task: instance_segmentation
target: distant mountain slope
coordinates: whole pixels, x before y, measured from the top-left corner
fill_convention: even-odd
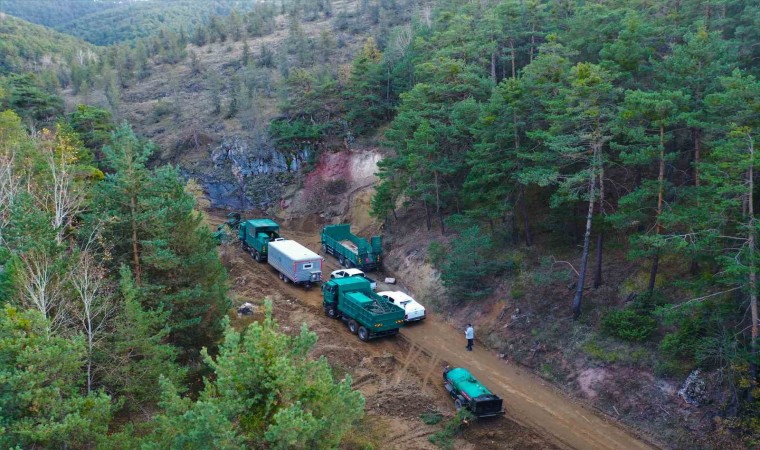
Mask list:
[[[250,9],[253,2],[241,0],[175,0],[171,1],[151,0],[121,2],[85,0],[3,0],[0,4],[0,11],[13,15],[32,22],[48,26],[58,31],[78,37],[97,45],[106,45],[152,35],[164,27],[176,31],[183,27],[188,31],[207,20],[211,15],[228,15],[232,10],[245,11]]]
[[[124,2],[113,0],[17,0],[1,0],[0,5],[0,11],[31,22],[56,29],[60,26],[91,14],[122,6],[124,6]]]
[[[0,12],[0,74],[30,71],[38,72],[48,68],[52,69],[63,65],[72,58],[86,58],[93,54],[94,49],[92,45],[80,39],[63,34],[43,26],[33,24]]]

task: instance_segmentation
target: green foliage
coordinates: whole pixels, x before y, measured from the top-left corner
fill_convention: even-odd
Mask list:
[[[84,381],[84,374],[81,369],[84,362],[85,349],[83,339],[77,338],[70,339],[50,335],[44,317],[35,311],[22,311],[6,305],[0,311],[0,361],[2,365],[0,376],[0,443],[3,448],[62,447],[86,448],[92,446],[105,436],[111,419],[112,409],[110,398],[102,392],[82,393],[81,388]]]
[[[151,170],[145,165],[154,147],[150,144],[139,140],[128,126],[122,126],[114,132],[111,145],[104,147],[105,162],[112,171],[97,187],[92,204],[98,213],[90,216],[89,221],[93,227],[101,225],[104,238],[112,242],[115,255],[111,265],[115,271],[123,264],[130,265],[137,284],[144,293],[139,297],[144,309],[170,311],[169,322],[172,342],[191,352],[199,350],[203,346],[213,348],[221,335],[220,319],[229,307],[226,295],[226,272],[219,262],[211,232],[202,222],[201,216],[194,211],[194,198],[184,190],[184,182],[175,168],[167,167]]]
[[[437,411],[428,411],[421,414],[420,419],[424,424],[429,425],[435,425],[439,423],[443,420],[443,414]]]
[[[445,422],[443,426],[443,429],[429,436],[428,440],[439,448],[446,450],[450,450],[454,448],[454,439],[462,430],[467,423],[475,419],[473,415],[466,409],[462,408],[456,415]]]
[[[80,40],[65,34],[59,33],[45,27],[34,25],[10,16],[4,15],[0,23],[0,75],[36,70],[44,63],[51,68],[64,68],[69,57],[74,54],[74,49],[90,50],[91,46]],[[33,2],[19,2],[27,5],[38,11],[56,11],[60,8],[41,8]],[[9,1],[4,0],[1,6],[3,11],[7,11]]]
[[[101,353],[102,365],[109,368],[103,373],[102,382],[104,386],[121,404],[122,408],[129,412],[136,412],[148,405],[158,402],[161,392],[159,380],[164,379],[180,387],[186,371],[175,363],[178,353],[176,347],[164,343],[170,331],[168,326],[169,312],[161,310],[144,310],[139,304],[140,288],[135,285],[128,267],[122,266],[120,272],[120,296],[123,303],[119,314],[114,320],[113,331],[109,334],[105,348]]]
[[[460,216],[453,216],[447,221],[458,233],[457,237],[452,240],[446,258],[440,267],[442,283],[448,290],[452,297],[458,301],[483,297],[492,291],[489,278],[513,266],[512,262],[504,259],[496,253],[491,236],[482,231],[481,227]]]
[[[694,363],[700,339],[705,331],[704,323],[699,315],[683,317],[679,322],[676,330],[665,335],[659,345],[660,352],[667,358],[679,360],[690,365]]]
[[[436,241],[432,241],[428,246],[427,255],[427,259],[435,268],[440,268],[446,257],[448,253],[446,246]]]
[[[621,361],[623,358],[619,351],[611,350],[604,348],[595,340],[590,340],[581,347],[590,356],[603,362],[611,364]]]
[[[110,134],[114,129],[111,113],[104,109],[86,105],[78,105],[76,110],[69,115],[69,124],[82,140],[84,146],[93,151],[98,152],[106,145],[110,142]]]
[[[280,333],[271,313],[271,303],[267,303],[265,319],[260,323],[254,322],[241,334],[228,327],[217,358],[211,358],[204,350],[204,357],[214,372],[214,377],[205,380],[205,387],[196,401],[180,397],[171,384],[163,380],[163,412],[155,418],[156,428],[144,441],[160,447],[207,448],[238,448],[246,446],[276,448],[336,448],[342,437],[363,414],[364,401],[360,393],[352,390],[350,377],[337,383],[333,378],[330,367],[324,359],[314,360],[308,356],[316,341],[316,335],[304,327],[299,335],[291,336]]]
[[[24,121],[33,125],[48,124],[54,121],[63,111],[63,100],[59,97],[43,90],[38,77],[32,74],[20,75],[14,74],[0,80],[0,86],[6,93],[5,98],[0,98],[3,102],[0,106],[4,109],[13,109]]]
[[[632,342],[639,342],[647,340],[657,328],[657,321],[645,312],[631,309],[622,309],[624,310],[611,311],[604,316],[601,322],[601,329],[606,334],[624,340]]]

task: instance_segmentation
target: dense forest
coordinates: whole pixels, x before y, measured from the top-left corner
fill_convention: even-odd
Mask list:
[[[592,335],[578,350],[597,363],[615,361],[644,367],[658,376],[683,378],[695,369],[716,373],[726,394],[715,427],[750,447],[760,442],[758,270],[755,151],[760,130],[760,6],[747,0],[683,1],[359,1],[354,9],[340,9],[329,0],[259,3],[236,11],[236,2],[209,2],[208,9],[177,8],[156,22],[155,2],[123,6],[79,3],[83,17],[49,16],[21,1],[4,3],[4,11],[99,44],[124,43],[101,48],[41,31],[10,17],[0,22],[0,72],[0,242],[0,354],[12,369],[2,374],[2,446],[195,447],[210,441],[215,448],[335,446],[361,415],[363,401],[346,380],[337,383],[325,361],[307,358],[316,336],[305,329],[297,337],[281,334],[272,316],[240,333],[224,319],[228,310],[227,279],[197,205],[198,186],[187,185],[177,167],[157,165],[156,148],[126,124],[119,124],[125,92],[168,65],[184,65],[208,96],[201,108],[213,122],[238,118],[242,127],[254,127],[261,144],[288,154],[335,151],[357,141],[377,143],[385,149],[371,211],[390,233],[403,225],[399,211],[419,210],[422,228],[439,234],[427,249],[428,259],[439,271],[449,298],[439,308],[478,308],[508,279],[510,299],[540,302],[530,294],[546,285],[568,287],[550,300],[562,305],[563,325],[527,332],[561,342],[568,333]],[[215,44],[242,42],[244,52],[220,74],[205,70],[200,54]],[[181,120],[179,84],[155,108],[152,120]],[[282,45],[251,53],[247,40],[273,35],[278,18],[285,18],[288,32]],[[85,97],[97,91],[105,101],[66,111],[62,95]],[[329,17],[333,27],[308,37],[302,24]],[[346,49],[355,49],[347,73],[331,61]],[[288,394],[278,399],[251,387],[262,385]],[[630,274],[612,273],[622,260],[635,268]],[[613,355],[608,346],[636,356],[636,361]],[[276,110],[265,113],[262,98],[276,100]],[[197,139],[201,125],[194,123],[187,133]],[[611,279],[625,281],[605,292]]]
[[[249,10],[254,2],[238,0],[210,0],[206,1],[174,0],[168,3],[160,0],[102,1],[60,0],[51,5],[47,0],[4,0],[0,5],[0,10],[16,17],[51,28],[65,34],[77,37],[96,45],[107,45],[154,35],[162,28],[178,31],[191,29],[206,22],[212,17],[229,15],[232,11],[243,12]]]

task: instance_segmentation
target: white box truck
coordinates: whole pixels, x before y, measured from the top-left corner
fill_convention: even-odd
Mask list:
[[[322,276],[322,266],[323,258],[319,255],[295,241],[286,239],[280,239],[269,242],[267,262],[277,270],[281,279],[286,282],[303,285],[308,288],[313,283],[321,282]]]

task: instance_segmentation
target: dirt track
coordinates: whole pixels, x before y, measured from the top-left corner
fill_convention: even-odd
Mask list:
[[[478,422],[470,426],[457,441],[456,448],[524,448],[641,449],[654,448],[607,419],[565,397],[523,369],[506,362],[481,346],[470,352],[465,351],[463,334],[432,314],[425,322],[406,327],[397,339],[385,339],[362,343],[346,329],[342,322],[329,319],[323,314],[319,288],[306,290],[281,282],[271,266],[256,263],[238,247],[229,245],[222,248],[221,255],[233,279],[233,293],[242,299],[260,299],[266,295],[274,300],[276,317],[285,331],[298,329],[301,323],[307,323],[320,337],[314,356],[324,356],[336,367],[342,368],[353,377],[355,387],[363,392],[367,401],[367,414],[385,447],[406,448],[435,448],[426,438],[441,427],[423,425],[418,416],[426,411],[437,410],[449,415],[453,414],[453,407],[440,382],[440,371],[446,364],[466,367],[489,388],[505,400],[506,418]],[[320,248],[316,224],[301,221],[283,226],[283,234],[316,251]],[[324,275],[338,268],[337,261],[328,256],[323,267]]]

